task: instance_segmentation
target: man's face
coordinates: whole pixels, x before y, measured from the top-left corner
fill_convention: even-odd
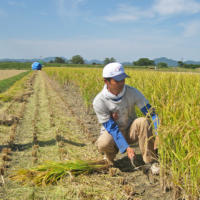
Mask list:
[[[121,80],[122,81],[117,81],[113,79],[110,79],[110,82],[105,79],[104,78],[104,82],[107,86],[108,90],[112,93],[116,95],[116,93],[120,93],[123,89],[125,83],[125,79]]]

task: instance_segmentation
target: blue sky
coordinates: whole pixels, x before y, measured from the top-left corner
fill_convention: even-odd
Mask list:
[[[24,58],[29,59],[42,57],[43,58],[53,56],[62,56],[68,59],[75,55],[80,55],[85,59],[90,60],[94,59],[103,60],[107,57],[113,57],[119,62],[131,62],[143,58],[156,59],[154,58],[165,57],[176,60],[189,60],[200,61],[200,0],[116,0],[17,0],[0,0],[0,59],[5,58]]]

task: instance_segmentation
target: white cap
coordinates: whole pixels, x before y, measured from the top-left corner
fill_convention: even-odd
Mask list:
[[[124,71],[124,69],[122,65],[122,64],[115,62],[111,63],[110,63],[105,66],[103,70],[103,78],[112,78],[117,81],[120,81],[128,77],[129,77]]]

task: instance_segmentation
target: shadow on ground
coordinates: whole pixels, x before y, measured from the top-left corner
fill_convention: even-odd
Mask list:
[[[14,144],[13,149],[12,147],[12,151],[22,151],[32,148],[33,144],[32,141],[31,143],[21,144]],[[55,139],[50,139],[52,140],[42,141],[38,141],[38,145],[41,147],[49,146],[53,146],[57,144],[56,143]],[[8,146],[6,145],[1,145],[0,147],[0,151],[4,148],[8,148]]]
[[[125,172],[133,172],[134,170],[134,168],[131,163],[130,159],[126,156],[123,157],[115,161],[114,164],[115,167],[120,169],[120,171]],[[137,157],[134,163],[136,166],[137,167],[145,164],[144,162],[141,154],[138,154],[136,155]]]
[[[79,143],[68,140],[64,138],[62,138],[62,141],[66,143],[73,144],[71,145],[83,147],[87,145],[83,143]]]
[[[14,144],[13,149],[12,147],[12,151],[22,151],[32,148],[33,144],[34,143],[28,143],[26,144]],[[41,147],[49,146],[53,146],[56,145],[56,140],[54,139],[50,139],[52,140],[42,141],[38,141],[38,145]],[[82,147],[87,146],[83,143],[79,143],[64,139],[63,137],[62,140],[63,142],[71,144],[77,146]],[[1,152],[3,148],[8,148],[8,145],[0,145],[0,152]]]

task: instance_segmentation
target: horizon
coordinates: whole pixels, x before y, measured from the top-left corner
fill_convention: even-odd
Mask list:
[[[174,60],[192,61],[199,62],[200,40],[200,2],[196,0],[148,0],[136,1],[126,0],[126,2],[119,0],[102,1],[82,0],[42,0],[30,1],[22,0],[18,1],[14,0],[6,0],[0,2],[0,24],[1,28],[0,51],[0,59],[4,59],[11,57],[10,59],[33,59],[37,58],[54,57],[48,55],[58,55],[58,57],[65,57],[68,59],[75,55],[80,55],[87,60],[102,60],[113,57],[119,62],[132,62],[142,58],[148,58],[152,60],[157,58],[164,57]]]
[[[25,58],[14,59],[12,58],[4,58],[0,59],[1,60],[7,60],[5,59],[12,60],[43,60],[49,58],[61,57],[67,60],[71,60],[67,58],[66,58],[63,56],[47,56],[49,57],[41,58],[31,58],[33,59]],[[165,57],[161,57],[159,58],[155,58],[151,60],[154,60],[164,58],[168,60],[176,61],[177,62],[182,60],[176,60],[169,58]],[[90,61],[88,62],[95,60],[102,62],[103,62],[103,60],[93,59],[88,59],[82,58],[85,60]],[[135,61],[124,61],[119,63],[125,63],[127,62],[132,63]],[[191,61],[194,62],[200,62],[200,61],[188,60],[182,62],[186,62]],[[149,57],[148,59],[150,60]],[[118,62],[117,60],[116,62]]]

